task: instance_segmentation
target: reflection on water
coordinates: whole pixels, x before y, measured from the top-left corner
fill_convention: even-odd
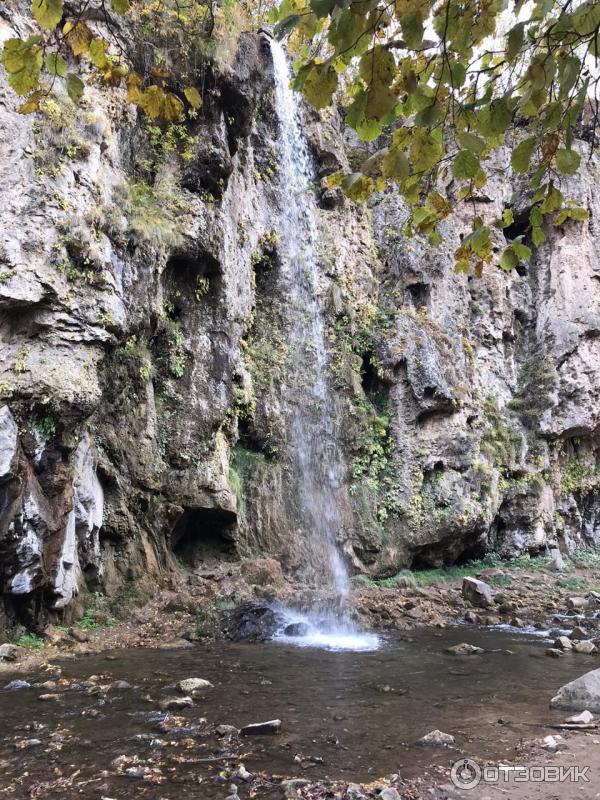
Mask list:
[[[29,798],[28,785],[51,778],[59,770],[65,774],[80,770],[78,780],[92,782],[72,793],[62,791],[60,798],[135,797],[171,800],[223,798],[229,793],[219,774],[227,746],[215,733],[214,724],[242,725],[274,718],[282,719],[282,734],[243,740],[244,765],[251,771],[286,776],[366,781],[400,770],[407,778],[437,764],[447,766],[461,754],[488,759],[511,759],[519,739],[542,736],[543,726],[562,720],[564,715],[547,707],[559,686],[594,667],[593,655],[547,659],[543,640],[518,634],[461,628],[412,632],[410,640],[389,635],[378,650],[340,651],[291,646],[282,640],[264,645],[217,643],[179,651],[150,650],[116,651],[112,661],[101,655],[62,661],[63,675],[77,684],[53,690],[34,688],[0,692],[3,740],[0,746],[0,796]],[[215,685],[190,708],[171,712],[180,718],[181,731],[164,733],[165,714],[157,708],[161,698],[176,695],[175,682],[188,677],[206,678]],[[161,787],[115,775],[110,762],[118,755],[135,755],[161,770]],[[415,747],[416,739],[436,728],[456,736],[456,748]],[[98,694],[81,684],[92,674],[101,676],[100,682],[127,681],[131,686]],[[487,649],[484,655],[458,657],[447,654],[446,648],[463,640]],[[14,741],[36,737],[42,744],[30,749],[14,750]],[[58,701],[39,702],[39,695],[50,690],[59,694]],[[18,778],[23,793],[1,792]],[[249,796],[242,785],[239,796]]]

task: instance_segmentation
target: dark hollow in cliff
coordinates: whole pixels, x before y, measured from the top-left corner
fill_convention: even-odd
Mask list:
[[[235,512],[224,509],[212,508],[188,508],[180,516],[172,531],[171,538],[171,546],[174,553],[181,562],[190,567],[195,567],[200,563],[213,559],[224,560],[235,557],[235,546],[233,538],[233,527],[236,521]]]

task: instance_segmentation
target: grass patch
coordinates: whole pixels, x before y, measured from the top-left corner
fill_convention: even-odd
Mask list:
[[[40,649],[44,647],[44,640],[39,636],[34,633],[28,632],[21,635],[16,642],[17,645],[24,648],[33,649]]]
[[[572,576],[574,577],[564,577],[562,576],[557,579],[557,585],[561,588],[567,589],[573,591],[581,591],[587,589],[587,581],[583,578]]]
[[[408,579],[412,579],[412,585],[424,586],[440,582],[450,582],[460,580],[465,577],[474,575],[486,569],[496,568],[508,571],[522,571],[547,568],[549,564],[548,558],[544,556],[531,556],[527,554],[510,559],[503,559],[493,553],[480,560],[472,561],[465,564],[439,568],[412,571],[404,570],[392,577],[375,581],[376,585],[385,588],[396,588]],[[488,583],[498,586],[509,586],[513,579],[508,575],[489,577]]]

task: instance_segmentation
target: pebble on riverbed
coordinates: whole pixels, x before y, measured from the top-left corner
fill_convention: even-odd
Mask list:
[[[245,726],[240,729],[240,736],[255,735],[263,735],[276,734],[280,732],[282,724],[280,719],[275,719],[269,721],[258,723],[253,723]]]
[[[179,691],[186,695],[192,692],[204,689],[213,688],[213,684],[209,681],[201,678],[188,678],[180,681],[177,685]]]
[[[471,655],[483,653],[485,652],[484,649],[464,642],[447,648],[447,652],[456,655]]]

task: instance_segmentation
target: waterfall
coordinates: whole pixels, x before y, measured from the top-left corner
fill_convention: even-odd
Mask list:
[[[343,525],[336,496],[342,493],[344,462],[335,434],[335,409],[328,381],[328,361],[323,317],[318,290],[319,276],[317,210],[313,185],[315,176],[314,165],[302,130],[297,98],[290,86],[291,77],[285,50],[273,39],[271,43],[275,81],[275,107],[279,125],[278,154],[282,212],[279,221],[279,250],[285,279],[289,283],[290,347],[290,417],[288,425],[288,437],[296,462],[298,506],[309,548],[310,568],[338,597],[338,607],[334,615],[329,614],[329,626],[356,645],[358,637],[348,615],[349,577],[336,540]],[[318,609],[318,616],[323,619],[323,609]]]

